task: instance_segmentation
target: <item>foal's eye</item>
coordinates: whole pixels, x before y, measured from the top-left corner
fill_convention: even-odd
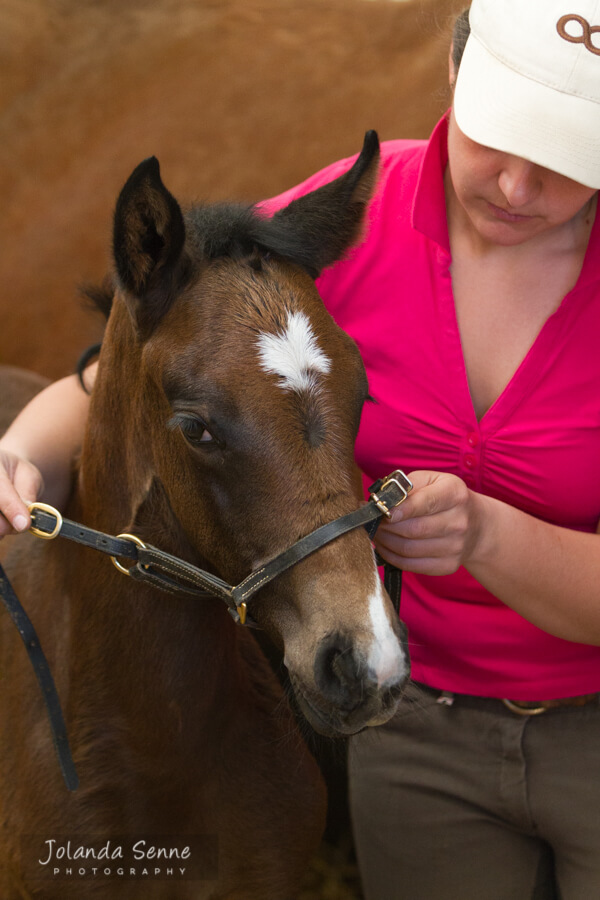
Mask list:
[[[172,428],[178,428],[188,443],[194,446],[205,445],[214,443],[214,438],[202,419],[193,416],[183,415],[176,415],[169,421],[168,426]]]
[[[213,441],[213,437],[201,420],[195,419],[188,419],[180,425],[181,431],[188,442],[195,445],[203,443],[209,443]]]

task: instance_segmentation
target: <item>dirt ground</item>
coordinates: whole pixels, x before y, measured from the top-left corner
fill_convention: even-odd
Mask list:
[[[345,739],[329,739],[307,734],[306,725],[301,724],[301,728],[320,766],[327,786],[328,796],[328,813],[325,831],[319,850],[310,863],[298,900],[363,900],[363,896],[351,828],[347,789],[347,766],[346,762],[347,746]]]
[[[324,840],[318,853],[312,861],[306,876],[304,886],[297,900],[363,900],[363,896],[350,828],[341,832],[334,842]]]

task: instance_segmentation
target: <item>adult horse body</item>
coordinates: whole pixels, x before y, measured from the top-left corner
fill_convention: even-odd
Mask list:
[[[108,243],[102,224],[108,220],[123,173],[152,151],[162,160],[176,195],[215,201],[234,198],[250,201],[278,194],[330,163],[353,153],[356,132],[375,127],[384,138],[426,138],[447,104],[447,59],[450,22],[467,0],[413,0],[407,3],[355,0],[139,0],[119,4],[112,0],[0,0],[0,194],[3,200],[0,221],[0,283],[7,286],[0,298],[0,363],[24,366],[54,379],[71,372],[83,348],[99,338],[102,324],[76,301],[77,284],[98,281],[106,267]]]
[[[75,491],[66,514],[102,532],[126,531],[235,583],[318,526],[358,507],[361,495],[353,461],[353,444],[367,387],[358,349],[326,313],[310,277],[342,255],[358,234],[377,171],[378,142],[371,132],[354,166],[343,177],[267,219],[238,207],[192,207],[185,214],[163,186],[155,159],[139,165],[121,192],[115,213],[114,245],[117,285],[102,350]],[[47,900],[94,897],[284,900],[291,897],[322,828],[323,792],[316,765],[305,749],[277,683],[249,633],[234,623],[219,600],[164,594],[126,578],[90,549],[28,537],[16,540],[7,565],[17,591],[37,627],[61,696],[81,787],[70,795],[62,786],[37,688],[22,649],[5,617],[0,635],[5,685],[0,697],[1,897],[6,900],[39,895]],[[301,708],[318,731],[347,734],[389,718],[408,675],[402,628],[380,583],[370,542],[362,528],[340,537],[266,585],[252,601],[251,615],[281,647]],[[119,850],[188,841],[206,867],[199,881],[173,876],[168,883],[141,876],[118,880]]]

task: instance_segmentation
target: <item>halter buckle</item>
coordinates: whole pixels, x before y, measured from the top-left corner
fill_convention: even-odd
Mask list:
[[[377,507],[387,518],[391,518],[392,513],[386,502],[380,498],[379,493],[385,490],[391,484],[395,484],[401,492],[401,498],[394,503],[394,507],[401,504],[407,498],[408,494],[413,488],[413,484],[401,469],[397,469],[379,483],[376,482],[377,492],[372,492],[370,497],[374,502]]]
[[[47,513],[55,517],[56,521],[52,531],[50,532],[44,532],[33,524],[30,527],[29,531],[36,536],[46,540],[51,540],[57,537],[61,530],[63,523],[63,518],[59,511],[55,508],[45,503],[36,501],[28,505],[28,510],[31,515],[37,510]]]

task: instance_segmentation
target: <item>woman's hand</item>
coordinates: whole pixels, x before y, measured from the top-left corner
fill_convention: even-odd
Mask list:
[[[7,534],[26,530],[30,524],[30,518],[26,504],[37,499],[43,490],[43,481],[41,473],[33,464],[11,452],[0,447],[0,539]]]
[[[30,520],[27,504],[40,498],[62,511],[67,503],[73,486],[74,459],[80,453],[90,399],[82,389],[77,375],[71,375],[52,383],[33,398],[19,413],[0,440],[0,536],[29,528]],[[85,369],[85,382],[90,393],[95,382],[97,362]]]
[[[377,530],[374,541],[377,550],[384,559],[406,571],[432,575],[445,575],[453,573],[470,558],[480,537],[483,517],[478,494],[470,490],[460,478],[451,474],[428,471],[414,471],[409,475],[414,487],[405,501],[393,509],[391,519],[384,519]]]
[[[392,517],[381,522],[375,536],[375,546],[384,559],[406,571],[429,575],[449,575],[462,566],[489,592],[539,628],[566,640],[600,646],[600,538],[598,533],[586,533],[554,525],[537,518],[504,502],[470,490],[461,479],[453,475],[427,471],[416,471],[409,474],[414,487],[404,502],[392,510]]]

